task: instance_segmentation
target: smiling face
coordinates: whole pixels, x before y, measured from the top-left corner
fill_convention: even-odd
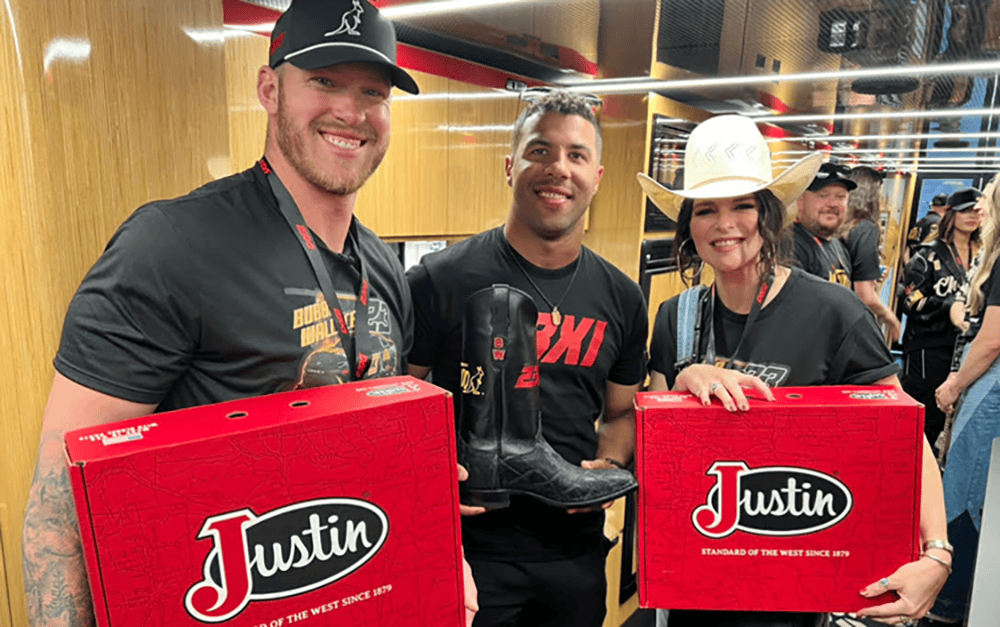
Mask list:
[[[846,217],[848,196],[849,192],[844,185],[837,183],[832,183],[815,192],[806,190],[797,201],[799,222],[815,235],[825,238],[829,238],[833,236]]]
[[[598,159],[596,129],[589,121],[577,115],[564,115],[560,113],[538,113],[527,119],[521,139],[505,166],[508,184],[513,188],[513,202],[511,218],[542,239],[555,240],[576,229],[582,229],[581,219],[598,188],[603,171]]]
[[[699,257],[719,274],[726,274],[738,271],[755,274],[759,265],[763,241],[758,226],[760,206],[757,199],[753,195],[736,198],[695,200],[690,221],[690,235]]]
[[[376,169],[386,154],[391,130],[389,102],[391,84],[387,71],[379,66],[365,63],[349,63],[316,70],[302,70],[286,62],[278,74],[278,97],[272,113],[272,130],[277,146],[299,176],[318,189],[338,195],[354,194]]]

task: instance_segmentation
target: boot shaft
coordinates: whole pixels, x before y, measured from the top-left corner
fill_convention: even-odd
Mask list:
[[[463,322],[462,396],[459,409],[459,432],[482,438],[499,438],[501,432],[507,437],[518,439],[533,439],[539,428],[539,372],[536,335],[537,309],[532,299],[526,293],[506,285],[499,284],[476,292],[467,300]]]

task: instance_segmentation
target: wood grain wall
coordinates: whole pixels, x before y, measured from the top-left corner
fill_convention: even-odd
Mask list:
[[[181,194],[211,179],[211,170],[229,155],[228,121],[222,104],[226,96],[221,4],[199,0],[9,0],[0,11],[0,121],[4,146],[0,161],[0,245],[4,251],[3,294],[0,328],[2,420],[0,424],[0,541],[7,588],[0,596],[0,626],[27,626],[21,567],[21,521],[36,454],[42,413],[53,374],[51,366],[68,300],[115,229],[134,208],[148,200]]]

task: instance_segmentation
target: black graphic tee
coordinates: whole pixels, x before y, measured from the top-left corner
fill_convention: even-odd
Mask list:
[[[714,301],[716,352],[719,359],[733,358],[736,369],[757,376],[772,387],[856,384],[869,384],[899,372],[880,333],[874,317],[854,293],[844,287],[823,281],[794,267],[785,285],[769,304],[763,308],[736,355],[730,354],[739,342],[747,317],[728,310],[717,297]],[[656,317],[650,349],[650,370],[664,374],[669,386],[673,386],[677,373],[675,369],[678,296],[661,304]],[[703,332],[699,355],[706,355],[708,334]],[[710,324],[706,306],[704,326]]]
[[[879,228],[869,220],[859,220],[857,224],[843,240],[851,263],[851,277],[853,281],[877,281],[881,276],[879,248]]]
[[[407,272],[415,308],[415,343],[408,362],[433,368],[433,382],[455,394],[456,408],[462,391],[460,371],[463,311],[466,299],[475,292],[501,282],[530,294],[539,310],[538,343],[543,436],[572,465],[595,457],[598,443],[594,424],[603,412],[607,382],[633,386],[645,379],[645,344],[648,326],[644,299],[638,286],[609,263],[585,247],[575,264],[554,271],[535,267],[509,247],[500,227],[428,256]],[[564,558],[594,547],[603,526],[603,513],[567,514],[565,510],[546,506],[531,498],[512,498],[511,507],[463,519],[463,537],[466,553],[513,561],[541,561]],[[569,286],[564,300],[557,304],[563,318],[560,326],[553,323],[550,308],[518,267],[519,262],[551,301],[557,302]],[[577,264],[581,264],[574,281],[569,285]]]
[[[84,386],[115,397],[142,403],[159,403],[158,412],[306,387],[339,383],[349,379],[345,352],[306,255],[280,212],[265,175],[256,167],[204,186],[181,198],[151,203],[138,209],[117,231],[71,301],[54,367],[64,376]],[[405,356],[412,339],[412,305],[400,262],[382,241],[355,220],[343,255],[331,251],[315,237],[331,275],[349,327],[353,330],[359,282],[358,259],[363,258],[372,285],[366,314],[378,351],[370,356],[369,378],[405,373]]]
[[[794,242],[794,255],[797,265],[808,273],[828,281],[851,287],[852,278],[851,274],[852,266],[846,247],[839,239],[833,238],[826,240],[816,237],[797,221],[793,226]]]

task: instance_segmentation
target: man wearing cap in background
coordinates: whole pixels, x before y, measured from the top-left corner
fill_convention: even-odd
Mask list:
[[[44,416],[38,461],[24,520],[24,576],[31,625],[94,625],[62,442],[65,431],[165,411],[301,388],[405,373],[405,357],[412,342],[412,305],[403,270],[393,252],[352,216],[358,190],[383,160],[390,138],[390,94],[393,86],[417,94],[415,81],[397,64],[394,26],[363,0],[295,0],[274,26],[269,63],[258,72],[257,95],[269,118],[264,157],[251,169],[209,184],[181,198],[151,203],[137,210],[118,230],[70,303],[55,364],[56,372]],[[312,342],[295,322],[297,311],[318,305],[334,335]]]
[[[848,193],[857,187],[856,183],[847,177],[851,169],[836,164],[825,163],[821,167],[813,181],[796,202],[798,214],[794,227],[794,249],[796,264],[807,272],[836,283],[851,287],[851,264],[848,252],[843,243],[836,235],[839,228],[846,218]]]
[[[929,236],[939,223],[949,207],[948,194],[940,193],[933,197],[927,214],[918,221],[909,232],[907,238],[907,248],[905,249],[904,264],[908,261],[919,245],[927,241]]]

